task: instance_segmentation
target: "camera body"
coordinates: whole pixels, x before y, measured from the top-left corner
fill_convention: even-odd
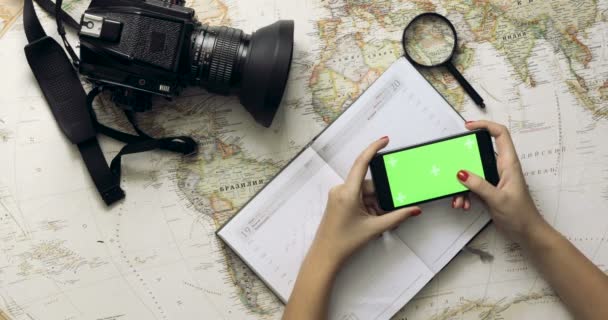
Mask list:
[[[190,85],[198,85],[214,93],[239,95],[240,101],[260,124],[269,127],[282,99],[289,72],[293,49],[293,21],[282,20],[258,30],[250,35],[246,34],[241,30],[224,26],[209,26],[196,21],[194,10],[183,6],[183,0],[93,0],[81,18],[79,72],[93,82],[105,84],[112,88],[114,101],[124,108],[136,111],[144,111],[151,108],[151,95],[170,97],[177,96],[183,87]]]
[[[82,16],[80,36],[80,73],[90,79],[167,97],[175,96],[188,82],[187,76],[190,72],[188,61],[190,38],[193,31],[200,24],[194,19],[195,15],[194,9],[155,0],[136,1],[130,0],[93,0],[88,8]]]

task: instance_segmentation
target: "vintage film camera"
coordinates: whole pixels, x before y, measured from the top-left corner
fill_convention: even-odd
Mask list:
[[[93,82],[109,84],[113,94],[113,101],[125,109],[136,111],[145,111],[151,107],[151,96],[156,95],[171,97],[178,95],[181,89],[190,85],[198,85],[214,93],[225,94],[238,94],[241,103],[252,115],[256,121],[266,127],[270,126],[284,93],[292,58],[294,21],[282,20],[262,28],[249,35],[240,30],[224,26],[209,26],[196,21],[194,10],[183,6],[183,0],[172,1],[142,0],[93,0],[80,21],[80,55],[79,72]]]

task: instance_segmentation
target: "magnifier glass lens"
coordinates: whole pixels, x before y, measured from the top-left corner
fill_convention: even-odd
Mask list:
[[[455,47],[456,36],[447,22],[439,17],[433,16],[424,16],[412,22],[407,28],[404,35],[406,40],[404,46],[406,52],[412,60],[421,65],[428,66],[432,66],[440,64],[448,60],[452,54]]]

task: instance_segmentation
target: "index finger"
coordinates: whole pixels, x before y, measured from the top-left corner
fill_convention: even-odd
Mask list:
[[[478,129],[487,129],[492,137],[494,137],[498,153],[500,157],[510,163],[514,163],[519,161],[517,155],[514,145],[509,132],[507,128],[503,125],[494,122],[483,120],[479,120],[466,123],[466,127],[471,130]]]
[[[368,168],[369,163],[376,153],[387,145],[389,141],[388,137],[384,137],[372,143],[358,156],[350,170],[346,180],[345,185],[349,187],[354,189],[359,190],[365,178]]]

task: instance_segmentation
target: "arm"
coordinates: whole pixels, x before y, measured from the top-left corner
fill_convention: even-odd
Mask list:
[[[521,245],[544,277],[577,319],[608,319],[608,277],[602,272],[574,246],[542,218],[533,202],[526,185],[518,158],[508,131],[505,127],[488,121],[467,122],[467,129],[486,128],[495,139],[498,153],[497,164],[501,180],[497,186],[492,185],[482,178],[472,173],[461,170],[456,177],[473,192],[479,195],[488,205],[496,227],[508,237]],[[456,198],[452,204],[456,207],[468,208],[471,204],[467,199]]]
[[[325,319],[327,316],[331,290],[333,286],[334,279],[340,266],[334,259],[323,255],[324,250],[321,248],[311,248],[308,254],[302,264],[293,290],[283,316],[283,320],[298,319]]]
[[[522,246],[529,254],[531,259],[565,304],[577,319],[608,319],[608,277],[563,236],[548,224],[540,225],[521,242]]]
[[[283,316],[283,320],[318,320],[327,318],[331,291],[336,274],[346,259],[359,248],[385,231],[396,227],[410,216],[421,214],[420,207],[405,208],[381,215],[382,211],[378,206],[372,183],[364,180],[369,162],[376,153],[388,144],[388,138],[384,137],[370,145],[356,160],[344,184],[335,187],[330,191],[326,210],[311,246],[301,267]]]

